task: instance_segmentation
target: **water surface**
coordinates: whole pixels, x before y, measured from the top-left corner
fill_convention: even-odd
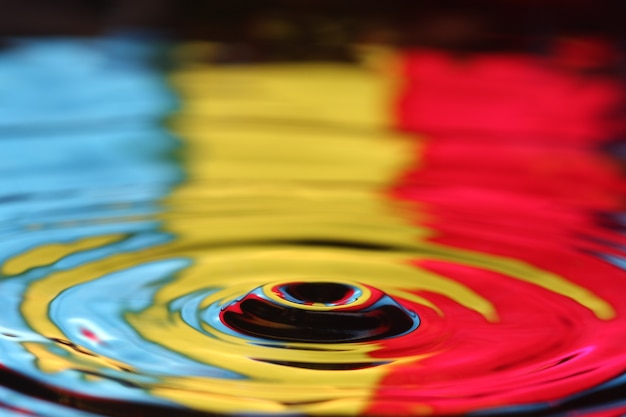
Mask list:
[[[2,308],[0,346],[2,362],[0,401],[6,415],[79,416],[254,414],[321,415],[561,415],[573,412],[595,416],[624,415],[625,334],[622,181],[618,159],[598,151],[598,144],[613,137],[602,112],[619,102],[619,87],[610,78],[589,77],[549,67],[533,58],[497,56],[458,66],[439,54],[423,51],[377,67],[329,63],[210,65],[188,55],[206,46],[178,47],[122,36],[90,39],[18,40],[0,56],[1,134],[0,242]],[[165,51],[175,49],[182,62],[166,71],[158,65]],[[403,67],[402,78],[388,76]]]

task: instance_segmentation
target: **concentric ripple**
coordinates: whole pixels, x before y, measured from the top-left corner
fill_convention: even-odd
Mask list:
[[[484,119],[472,128],[478,139],[469,142],[463,129],[423,125],[411,112],[419,106],[410,88],[424,84],[414,68],[443,70],[468,93],[473,87],[437,54],[407,55],[406,94],[399,112],[405,128],[430,130],[431,140],[385,130],[381,105],[390,87],[370,69],[347,65],[308,64],[214,67],[196,62],[175,71],[170,80],[182,95],[183,105],[165,130],[160,119],[175,105],[165,85],[146,62],[152,49],[131,39],[24,43],[10,52],[24,61],[35,59],[41,67],[29,76],[63,80],[67,59],[89,52],[91,58],[64,80],[95,88],[111,122],[98,129],[74,126],[60,114],[33,125],[54,125],[59,134],[32,125],[10,126],[0,119],[0,129],[20,137],[0,140],[0,154],[12,156],[1,170],[15,180],[0,188],[0,238],[2,313],[0,320],[0,408],[4,412],[46,416],[209,415],[558,415],[574,411],[584,415],[618,415],[625,413],[624,388],[626,321],[624,298],[623,180],[614,161],[584,143],[586,129],[574,129],[576,146],[568,146],[568,129],[554,141],[503,142]],[[483,73],[516,79],[551,79],[549,97],[561,97],[586,80],[517,58],[482,62],[469,67],[477,81]],[[611,103],[605,79],[588,82],[576,111],[598,115]],[[49,102],[68,100],[81,110],[92,100],[67,95],[60,88]],[[35,163],[25,156],[33,148],[43,149]],[[133,62],[116,60],[122,50],[137,58]],[[17,72],[5,58],[0,70]],[[172,131],[185,145],[179,155]],[[120,89],[99,88],[98,79]],[[122,104],[135,116],[128,122]]]

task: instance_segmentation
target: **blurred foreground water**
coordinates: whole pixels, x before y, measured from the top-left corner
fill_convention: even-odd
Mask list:
[[[172,45],[125,35],[86,39],[15,40],[0,54],[0,294],[0,405],[4,416],[133,416],[237,414],[336,415],[626,415],[626,365],[625,244],[620,146],[613,146],[614,156],[602,151],[600,145],[618,138],[621,128],[610,111],[621,107],[623,88],[613,76],[571,69],[571,60],[557,62],[522,54],[486,54],[469,60],[430,50],[410,51],[372,65],[323,63],[211,65],[197,56],[210,53],[210,45]],[[165,68],[166,52],[180,61]]]

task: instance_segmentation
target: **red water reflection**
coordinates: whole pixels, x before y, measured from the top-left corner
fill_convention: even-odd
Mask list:
[[[437,353],[417,363],[399,366],[384,378],[368,413],[379,415],[420,414],[424,413],[457,414],[488,408],[540,403],[555,405],[561,399],[615,378],[626,369],[626,355],[622,346],[626,336],[626,307],[622,287],[625,271],[601,258],[603,254],[618,253],[626,241],[620,233],[600,225],[598,216],[623,210],[625,184],[616,160],[596,150],[599,144],[616,138],[623,130],[617,117],[625,96],[620,80],[605,71],[616,55],[605,44],[582,43],[583,49],[567,44],[550,58],[525,55],[486,54],[459,58],[447,53],[424,50],[407,51],[402,58],[402,85],[396,105],[396,118],[399,129],[417,134],[414,166],[407,170],[390,192],[396,200],[419,203],[414,221],[436,232],[428,242],[493,257],[534,266],[587,289],[612,305],[616,315],[603,320],[570,298],[526,282],[513,280],[489,269],[437,260],[415,262],[420,268],[448,277],[473,289],[493,303],[500,318],[495,324],[442,295],[419,293],[441,309],[442,316],[428,309],[419,312],[423,323],[411,349]]]
[[[465,57],[454,56],[446,52],[418,51],[407,52],[403,59],[403,87],[397,102],[397,122],[401,129],[431,135],[438,139],[442,136],[467,141],[473,138],[461,138],[463,134],[491,142],[538,142],[544,144],[587,144],[606,140],[622,129],[612,113],[623,101],[622,85],[615,78],[602,73],[593,75],[581,71],[591,66],[590,59],[601,68],[612,59],[609,51],[596,51],[604,60],[595,56],[589,45],[582,43],[580,51],[566,42],[559,46],[560,53],[550,58],[519,54],[499,54]]]

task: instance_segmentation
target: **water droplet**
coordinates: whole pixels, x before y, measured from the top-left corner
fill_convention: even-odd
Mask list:
[[[320,343],[342,343],[381,340],[405,334],[416,329],[420,323],[417,315],[407,310],[381,291],[370,288],[364,292],[361,287],[346,284],[323,282],[297,282],[271,286],[259,287],[223,308],[221,314],[222,321],[231,328],[246,335],[272,340],[295,342]]]

